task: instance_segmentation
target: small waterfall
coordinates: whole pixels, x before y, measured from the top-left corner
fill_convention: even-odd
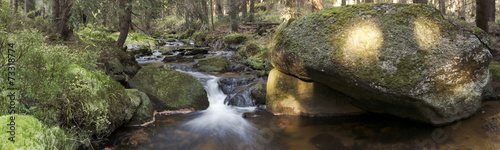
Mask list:
[[[213,141],[227,146],[231,145],[236,148],[242,146],[255,145],[257,140],[258,129],[251,123],[242,117],[242,113],[254,111],[256,107],[240,107],[230,106],[224,103],[224,99],[228,96],[221,91],[217,82],[219,78],[214,76],[204,74],[197,72],[185,72],[200,80],[203,84],[207,93],[208,99],[210,103],[209,107],[205,110],[201,111],[201,115],[185,124],[192,132],[201,134],[202,135],[207,135],[204,140]]]

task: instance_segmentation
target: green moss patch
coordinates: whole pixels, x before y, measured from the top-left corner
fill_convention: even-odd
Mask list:
[[[24,115],[15,115],[8,115],[0,116],[0,121],[3,125],[0,128],[1,132],[0,133],[0,149],[4,150],[25,149],[36,150],[59,149],[63,150],[68,149],[75,149],[80,145],[74,141],[74,135],[69,134],[65,131],[57,127],[50,127],[41,122],[37,119],[33,117]],[[14,142],[10,141],[11,135],[10,133],[5,131],[14,131],[16,136],[11,139],[16,141]],[[15,124],[15,126],[5,125],[7,124]],[[15,127],[15,129],[11,130],[11,127]],[[14,121],[10,120],[14,118]]]
[[[194,66],[197,68],[201,70],[201,71],[210,72],[223,72],[227,70],[229,66],[230,62],[228,59],[224,58],[204,58],[206,59],[199,60],[199,62]]]

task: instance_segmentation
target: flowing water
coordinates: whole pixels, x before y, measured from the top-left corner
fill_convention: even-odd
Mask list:
[[[217,82],[219,77],[202,73],[185,71],[202,82],[205,88],[210,105],[206,110],[186,114],[164,115],[157,115],[154,123],[142,128],[121,128],[112,135],[105,146],[112,149],[201,149],[254,150],[267,149],[271,150],[286,149],[306,150],[315,149],[375,149],[380,150],[403,149],[462,149],[495,150],[500,149],[500,101],[484,102],[480,111],[474,117],[445,126],[437,127],[422,124],[388,115],[370,114],[355,116],[341,117],[313,118],[293,116],[275,116],[260,107],[236,107],[225,104],[224,99],[228,96],[219,89]],[[245,118],[241,115],[248,112],[258,115],[254,118]]]

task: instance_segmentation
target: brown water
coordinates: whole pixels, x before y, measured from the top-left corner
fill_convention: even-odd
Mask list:
[[[235,135],[218,136],[196,133],[185,127],[185,123],[200,116],[202,112],[164,116],[156,116],[156,123],[143,128],[122,128],[113,135],[107,144],[108,148],[119,149],[271,149],[295,149],[299,150],[320,149],[374,149],[378,150],[399,149],[461,149],[496,150],[500,149],[500,121],[490,122],[494,116],[500,114],[500,101],[490,101],[484,103],[479,113],[468,119],[442,127],[434,127],[386,115],[369,114],[360,116],[323,118],[313,118],[290,116],[275,116],[263,110],[256,110],[257,117],[245,119],[257,129],[252,134],[257,135],[256,142],[248,142]]]
[[[406,150],[434,149],[445,150],[500,150],[500,101],[492,101],[484,102],[478,113],[470,118],[446,126],[438,127],[423,124],[387,115],[373,114],[345,117],[313,118],[293,116],[275,116],[261,108],[245,108],[223,105],[224,94],[220,92],[216,83],[217,77],[198,73],[190,73],[202,82],[208,94],[210,106],[207,110],[187,114],[165,115],[157,115],[154,123],[142,128],[121,128],[114,132],[104,147],[112,149],[128,150],[137,149],[166,149],[170,150],[185,149],[219,150],[223,149],[232,150],[236,149],[249,150],[253,149],[258,150],[264,149],[269,150],[291,149],[293,150],[336,149]],[[142,66],[164,66],[163,62],[155,61],[151,63],[143,63]],[[254,118],[242,118],[243,112],[253,112],[258,116]],[[178,64],[188,66],[193,64]]]

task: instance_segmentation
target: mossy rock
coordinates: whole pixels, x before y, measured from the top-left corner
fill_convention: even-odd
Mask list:
[[[155,104],[158,109],[166,110],[190,108],[194,108],[195,110],[199,110],[206,109],[209,104],[205,89],[204,88],[200,81],[199,81],[194,77],[188,74],[182,72],[161,68],[149,67],[145,67],[140,70],[132,80],[133,84],[137,85],[137,88],[149,95],[153,96],[158,100],[158,104]],[[149,98],[153,99],[152,97]]]
[[[252,87],[251,94],[254,99],[255,99],[257,104],[265,104],[266,98],[266,83],[264,82],[258,82]]]
[[[134,110],[127,123],[129,125],[133,125],[142,124],[146,122],[150,121],[153,119],[154,111],[152,103],[150,101],[149,97],[144,93],[135,89],[126,89],[127,94],[130,98],[132,105],[137,107]]]
[[[197,64],[193,67],[197,68],[202,71],[207,72],[223,72],[227,70],[230,64],[230,62],[228,59],[224,58],[204,58],[206,59],[199,60]]]
[[[224,43],[228,45],[236,45],[244,43],[247,39],[248,37],[247,35],[238,33],[234,33],[234,34],[227,35],[227,36],[223,38]]]
[[[475,31],[468,27],[458,27],[445,20],[438,10],[431,6],[419,4],[405,4],[367,3],[333,8],[319,11],[298,19],[291,19],[279,26],[274,37],[272,55],[272,65],[280,71],[307,80],[311,80],[325,84],[354,98],[351,103],[366,110],[379,113],[386,113],[423,122],[437,125],[446,124],[470,116],[476,112],[480,106],[482,94],[489,77],[488,66],[492,57],[489,51],[488,37]]]
[[[127,119],[126,113],[131,105],[131,102],[125,91],[125,88],[119,83],[102,74],[90,72],[83,68],[77,65],[71,65],[67,72],[71,85],[68,90],[67,95],[65,95],[67,102],[61,102],[64,104],[53,104],[56,105],[68,105],[71,107],[66,110],[60,110],[51,113],[59,114],[57,116],[64,116],[67,118],[60,118],[62,122],[70,122],[70,126],[78,127],[82,129],[91,131],[97,137],[101,138],[110,135],[113,131],[124,123]],[[72,121],[81,124],[75,125],[69,121]]]
[[[58,127],[50,127],[31,116],[21,115],[15,114],[13,115],[6,115],[0,116],[0,122],[3,124],[0,127],[1,132],[0,133],[0,149],[5,150],[24,149],[35,150],[58,149],[76,149],[80,144],[74,141],[75,137],[63,130]],[[7,125],[9,124],[15,124],[15,126]],[[11,138],[12,137],[11,133],[13,133],[14,138]],[[15,141],[14,142],[10,141],[9,138]]]
[[[124,67],[121,63],[118,58],[114,58],[112,59],[105,64],[106,68],[106,71],[110,73],[109,74],[113,75],[121,73],[124,71]]]

